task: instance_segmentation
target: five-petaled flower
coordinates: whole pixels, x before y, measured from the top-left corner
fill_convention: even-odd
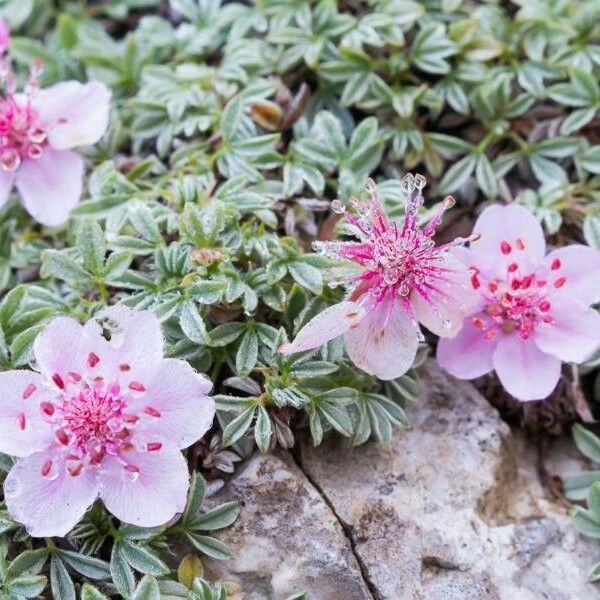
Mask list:
[[[481,235],[480,243],[461,249],[460,258],[470,268],[472,288],[479,293],[479,303],[459,334],[453,340],[440,340],[436,357],[442,366],[458,378],[471,379],[495,370],[505,390],[521,401],[543,399],[551,393],[559,380],[562,361],[579,363],[588,358],[600,344],[600,314],[589,306],[600,300],[600,253],[584,245],[572,245],[557,249],[545,256],[545,240],[541,226],[528,210],[518,205],[503,206],[493,205],[483,211],[473,230]]]
[[[7,56],[0,58],[0,77],[4,84],[4,95],[0,97],[0,207],[7,202],[13,186],[17,187],[26,210],[39,222],[48,226],[57,226],[66,222],[71,210],[81,197],[84,166],[81,156],[71,151],[74,147],[96,143],[104,133],[108,124],[111,93],[101,82],[93,81],[83,84],[76,81],[65,81],[40,90],[37,80],[41,65],[34,65],[25,93],[16,93],[15,79],[10,68],[10,60]],[[0,29],[0,44],[8,45],[8,32]]]
[[[100,496],[108,510],[122,521],[146,527],[164,524],[184,509],[189,482],[188,467],[181,450],[196,442],[211,426],[215,411],[213,399],[207,396],[211,388],[210,380],[196,373],[186,361],[163,358],[163,338],[159,322],[153,313],[114,306],[103,311],[84,326],[69,318],[57,317],[43,329],[34,344],[35,361],[38,371],[14,370],[0,373],[0,451],[19,458],[4,482],[4,493],[7,509],[14,519],[24,524],[31,536],[63,536],[79,521],[89,506]]]
[[[348,355],[357,366],[368,373],[387,380],[399,377],[410,368],[414,360],[421,334],[419,322],[438,335],[448,338],[456,334],[477,298],[470,285],[468,269],[453,256],[453,249],[467,241],[461,238],[436,246],[432,238],[445,210],[454,204],[453,198],[446,198],[437,214],[422,229],[419,223],[419,210],[423,202],[422,190],[425,184],[424,177],[408,175],[402,180],[406,198],[405,214],[402,224],[389,221],[380,204],[374,183],[369,180],[370,203],[364,205],[355,201],[359,215],[347,214],[346,218],[360,241],[320,243],[320,247],[331,256],[351,261],[358,270],[355,275],[342,281],[348,290],[345,300],[318,314],[301,329],[292,343],[283,345],[279,350],[287,354],[316,348],[343,333]]]

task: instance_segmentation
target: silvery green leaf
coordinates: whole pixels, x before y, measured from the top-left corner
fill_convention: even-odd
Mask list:
[[[67,570],[61,560],[55,556],[51,557],[50,578],[52,594],[55,600],[76,600],[74,584]]]
[[[132,600],[160,600],[160,592],[157,580],[151,575],[145,575],[139,583],[132,596]]]

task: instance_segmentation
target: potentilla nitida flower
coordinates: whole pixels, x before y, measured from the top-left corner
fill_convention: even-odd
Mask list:
[[[541,226],[528,210],[518,205],[503,206],[493,205],[483,211],[473,230],[481,235],[481,242],[460,250],[460,258],[470,270],[472,287],[479,295],[479,303],[455,339],[439,341],[437,359],[451,374],[464,379],[471,379],[495,370],[502,384],[510,394],[522,401],[543,399],[551,393],[559,380],[562,361],[578,363],[587,359],[600,344],[600,314],[589,306],[600,300],[600,253],[585,245],[572,245],[557,249],[545,256],[545,240]]]
[[[46,326],[35,341],[34,347],[36,371],[16,370],[0,373],[0,451],[19,458],[4,481],[4,495],[7,508],[13,518],[24,525],[32,536],[64,536],[81,518],[98,496],[110,512],[124,522],[146,527],[164,524],[184,509],[189,482],[188,465],[180,450],[196,442],[211,426],[215,411],[214,401],[207,395],[212,387],[210,381],[182,360],[163,358],[163,339],[159,322],[153,313],[116,306],[103,311],[84,326],[69,318],[59,317]]]
[[[8,199],[12,188],[16,185],[26,209],[38,222],[48,226],[60,225],[67,221],[70,212],[81,196],[84,165],[82,157],[71,151],[74,147],[96,143],[104,133],[108,124],[111,93],[102,83],[94,81],[84,84],[74,81],[66,81],[40,90],[38,79],[41,69],[41,64],[33,64],[30,78],[23,93],[17,93],[15,78],[11,71],[9,58],[5,55],[0,60],[0,79],[5,91],[0,97],[0,208]]]
[[[370,197],[369,203],[353,202],[358,214],[347,213],[345,217],[359,241],[317,243],[317,247],[332,257],[350,261],[357,273],[340,281],[348,289],[345,300],[323,311],[301,329],[292,343],[283,345],[280,351],[288,354],[318,347],[343,333],[348,355],[359,368],[382,379],[397,378],[407,371],[413,363],[419,342],[422,338],[419,322],[439,336],[452,337],[461,328],[464,316],[469,313],[476,298],[469,281],[468,269],[453,255],[454,248],[468,241],[462,238],[437,246],[432,238],[445,210],[455,203],[451,197],[446,198],[437,214],[422,228],[419,222],[419,210],[424,201],[422,193],[425,183],[424,177],[408,174],[402,182],[406,196],[404,220],[400,223],[390,221],[382,209],[375,185],[370,179],[366,184]]]

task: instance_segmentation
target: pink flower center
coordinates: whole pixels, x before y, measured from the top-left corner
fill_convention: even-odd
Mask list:
[[[346,218],[355,228],[361,241],[357,243],[345,242],[316,242],[316,248],[332,256],[349,260],[359,264],[363,267],[361,275],[342,281],[346,285],[355,285],[355,292],[350,297],[361,295],[367,290],[379,300],[388,294],[401,297],[408,304],[407,298],[414,290],[427,301],[431,301],[432,296],[443,297],[445,285],[455,275],[447,260],[448,250],[469,240],[458,238],[450,243],[436,246],[432,238],[442,219],[443,213],[454,204],[454,199],[447,196],[438,212],[422,229],[419,222],[419,210],[424,201],[422,191],[426,182],[424,177],[409,175],[403,177],[402,184],[406,196],[404,220],[400,225],[387,219],[377,198],[374,183],[370,182],[367,187],[371,195],[370,204],[352,201],[359,215],[348,214]],[[345,212],[343,206],[336,204],[337,212]]]
[[[41,475],[52,480],[58,476],[60,467],[64,464],[67,474],[78,477],[86,468],[98,468],[109,455],[122,465],[124,474],[134,481],[139,475],[141,469],[127,457],[134,450],[141,452],[156,452],[162,448],[162,444],[154,440],[141,444],[134,431],[143,418],[147,421],[160,419],[162,415],[158,409],[143,402],[146,387],[139,381],[131,380],[123,390],[117,382],[106,386],[103,378],[89,373],[84,377],[77,373],[69,373],[64,376],[55,372],[51,378],[57,392],[53,400],[45,400],[40,403],[39,409],[43,417],[51,426],[54,438],[53,454],[43,463]],[[91,371],[102,361],[96,354],[90,353],[87,364]],[[35,386],[28,385],[22,392],[23,401],[27,401],[35,390]],[[27,428],[27,421],[23,412],[19,417],[17,425],[22,429]]]
[[[37,114],[33,109],[28,101],[20,105],[10,93],[6,99],[0,99],[0,169],[6,172],[12,172],[18,169],[24,159],[38,159],[43,153],[44,148],[47,144],[47,134],[39,124]]]
[[[559,273],[562,263],[557,259],[552,264],[550,269],[543,269],[536,273],[525,273],[520,263],[516,261],[507,264],[505,279],[488,278],[475,267],[471,267],[471,286],[480,292],[486,301],[483,311],[472,319],[472,324],[481,331],[485,339],[492,340],[499,334],[509,335],[514,333],[524,340],[529,339],[537,327],[553,323],[552,308],[548,293],[563,287],[567,282],[567,278]],[[513,251],[509,243],[502,241],[501,252],[507,256]],[[524,250],[524,244],[517,239],[517,249]]]
[[[25,92],[19,95],[15,93],[15,79],[11,69],[9,57],[0,57],[0,80],[4,83],[5,91],[4,97],[0,97],[0,170],[7,172],[15,172],[24,160],[40,158],[47,143],[47,133],[40,123],[39,116],[32,106],[32,99],[39,89],[38,76],[42,73],[43,65],[37,61],[32,64],[29,80],[25,88]]]

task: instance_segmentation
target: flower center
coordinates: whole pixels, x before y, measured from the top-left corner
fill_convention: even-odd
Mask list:
[[[403,178],[402,185],[406,198],[404,219],[400,225],[387,219],[377,197],[374,183],[370,180],[366,186],[372,199],[368,205],[356,200],[352,201],[358,215],[348,214],[345,219],[353,225],[360,240],[358,243],[316,242],[314,248],[331,256],[349,260],[361,265],[364,269],[359,276],[343,280],[344,285],[355,286],[355,292],[361,294],[367,290],[378,299],[389,293],[403,298],[405,302],[412,291],[416,291],[421,297],[429,301],[433,295],[445,296],[441,288],[453,277],[454,269],[449,265],[447,251],[452,247],[460,245],[470,240],[459,238],[450,243],[437,246],[432,239],[445,211],[454,204],[454,199],[447,196],[436,215],[421,229],[418,212],[424,201],[422,191],[426,183],[424,177],[409,175]],[[334,210],[339,213],[345,213],[345,207],[336,202]]]
[[[7,99],[0,99],[0,169],[6,172],[15,172],[24,159],[37,159],[43,154],[43,150],[47,143],[47,134],[40,126],[38,122],[38,116],[31,106],[28,100],[24,104],[20,105],[12,94],[8,94]]]
[[[162,417],[160,410],[142,402],[147,389],[140,381],[131,380],[124,389],[117,383],[106,385],[103,377],[89,373],[84,377],[78,373],[71,372],[64,376],[55,372],[51,378],[55,391],[53,400],[43,400],[39,406],[42,416],[49,424],[53,433],[55,442],[52,455],[47,458],[41,469],[42,476],[51,480],[58,477],[60,467],[64,466],[69,475],[78,476],[87,468],[98,468],[107,456],[112,457],[122,465],[124,474],[134,481],[139,476],[140,470],[127,456],[134,450],[141,452],[155,452],[161,450],[162,442],[135,439],[135,428],[141,420],[153,421]],[[91,352],[86,363],[92,372],[102,359]],[[28,400],[36,390],[35,385],[30,384],[22,392],[23,401]],[[25,413],[21,413],[17,420],[18,427],[23,430],[29,425]],[[127,374],[131,368],[128,364],[121,364],[118,370]]]
[[[494,339],[499,333],[507,335],[515,333],[524,341],[530,338],[537,327],[553,323],[552,304],[548,298],[550,290],[562,288],[568,280],[558,272],[562,265],[558,259],[552,263],[550,270],[544,269],[537,273],[524,273],[518,261],[508,264],[505,279],[488,279],[475,267],[471,267],[471,283],[473,288],[479,291],[487,301],[483,310],[478,316],[473,317],[472,324],[482,331],[483,337],[488,340]],[[508,255],[511,251],[509,243],[502,241],[502,254]]]

